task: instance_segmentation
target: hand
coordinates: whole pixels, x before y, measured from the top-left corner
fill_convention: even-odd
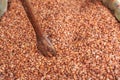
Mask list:
[[[56,55],[56,51],[54,47],[50,41],[46,36],[41,37],[43,38],[39,37],[41,38],[37,39],[37,43],[38,51],[39,49],[41,53],[45,56],[55,56]]]

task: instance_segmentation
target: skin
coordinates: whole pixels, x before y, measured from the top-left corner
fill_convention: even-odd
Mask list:
[[[23,6],[27,15],[27,16],[29,19],[35,31],[37,40],[37,46],[38,48],[41,52],[41,54],[42,52],[44,56],[52,56],[56,55],[56,53],[55,49],[50,41],[47,37],[48,36],[44,35],[42,30],[40,26],[38,21],[34,15],[33,11],[34,13],[34,11],[31,4],[30,4],[29,0],[21,0]]]
[[[56,54],[55,48],[54,47],[50,41],[47,37],[48,36],[44,35],[42,30],[38,22],[38,21],[34,15],[33,11],[34,13],[34,11],[31,4],[30,4],[29,0],[21,0],[21,2],[23,6],[27,16],[33,27],[35,31],[37,40],[37,46],[39,51],[45,56],[50,56],[48,57],[53,56],[57,55]],[[0,0],[0,17],[3,16],[4,13],[6,12],[8,4],[8,0]]]

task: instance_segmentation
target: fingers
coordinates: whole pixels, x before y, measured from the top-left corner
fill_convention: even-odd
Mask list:
[[[45,37],[39,38],[37,42],[39,43],[37,44],[38,50],[40,50],[41,53],[45,56],[50,56],[48,57],[53,56],[57,55],[56,54],[56,51],[54,47],[48,38],[44,36]]]

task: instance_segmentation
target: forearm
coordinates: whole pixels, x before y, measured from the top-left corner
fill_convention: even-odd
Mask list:
[[[22,2],[22,4],[29,19],[35,31],[37,37],[43,37],[43,36],[40,26],[38,22],[38,20],[36,20],[36,19],[33,12],[34,12],[33,9],[30,4],[29,0],[21,0]]]

